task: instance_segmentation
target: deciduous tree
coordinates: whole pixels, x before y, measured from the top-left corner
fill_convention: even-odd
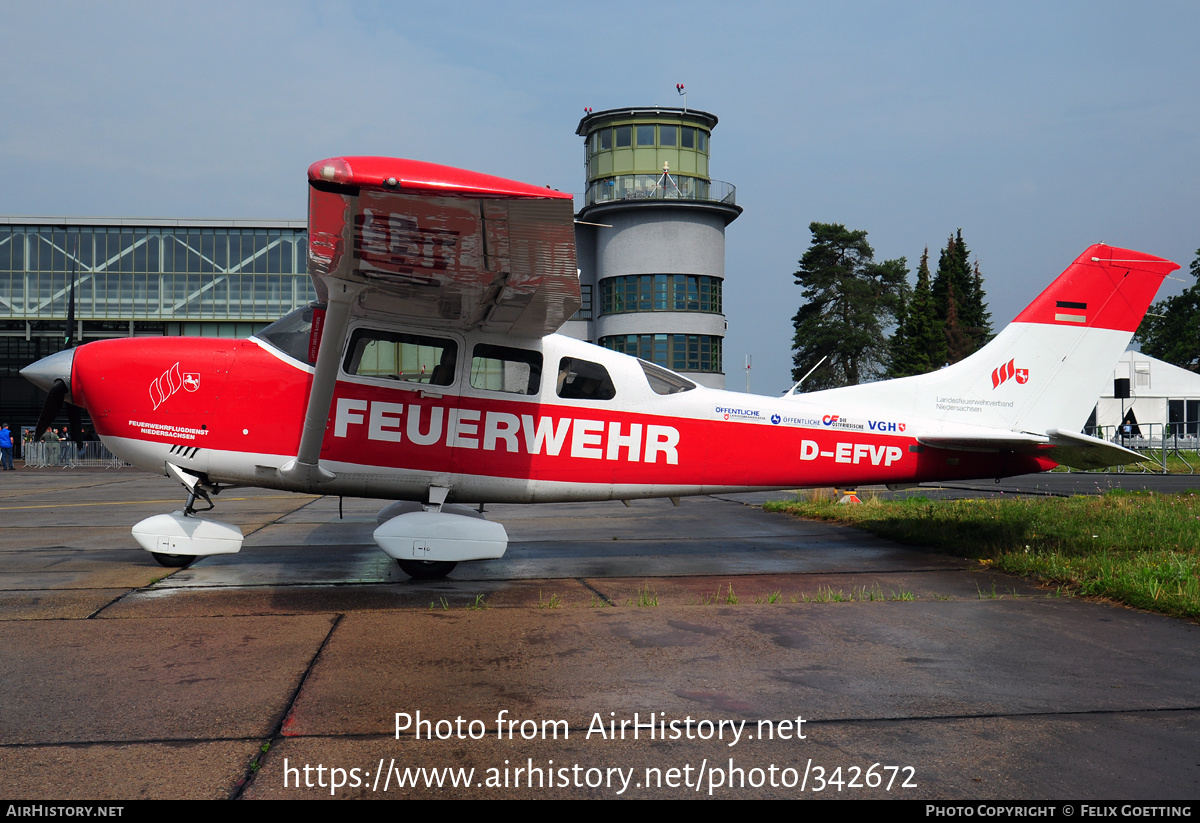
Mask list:
[[[1200,369],[1200,249],[1197,249],[1196,258],[1190,265],[1190,271],[1197,283],[1184,290],[1180,295],[1161,301],[1153,305],[1143,320],[1136,334],[1143,352],[1178,366],[1196,371]]]

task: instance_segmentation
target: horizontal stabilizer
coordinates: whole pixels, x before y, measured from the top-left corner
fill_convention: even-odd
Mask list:
[[[1053,450],[1048,456],[1060,464],[1079,469],[1096,469],[1142,461],[1146,459],[1143,455],[1118,445],[1082,434],[1058,429],[1047,431]]]
[[[1069,467],[1080,469],[1096,469],[1142,461],[1145,457],[1127,448],[1082,434],[1054,428],[1044,436],[1018,432],[989,434],[984,436],[946,436],[930,435],[918,437],[918,443],[929,447],[960,451],[983,452],[1008,452],[1043,457]]]

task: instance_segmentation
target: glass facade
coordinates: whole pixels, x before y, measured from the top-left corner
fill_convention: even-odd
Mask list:
[[[580,288],[581,294],[581,304],[580,309],[569,319],[574,320],[591,320],[593,317],[593,286],[589,284],[581,284]]]
[[[722,282],[720,278],[698,275],[670,274],[620,276],[603,279],[600,284],[602,314],[648,311],[684,311],[722,313]]]
[[[306,271],[307,226],[305,221],[119,220],[0,218],[0,399],[11,421],[36,421],[45,394],[17,375],[22,367],[63,349],[71,287],[75,283],[76,324],[71,336],[75,344],[111,337],[180,335],[220,337],[248,337],[276,319],[316,298]]]
[[[651,111],[616,111],[586,133],[585,150],[588,184],[585,200],[586,205],[616,200],[648,199],[717,200],[731,205],[735,204],[735,188],[726,182],[709,180],[709,129],[701,127],[697,123],[715,124],[715,118],[706,114],[691,115],[680,110],[655,110]]]
[[[722,372],[722,337],[707,335],[677,334],[632,334],[601,337],[598,345],[623,353],[631,355],[675,371],[702,372]]]
[[[306,270],[307,231],[302,225],[269,227],[233,227],[226,225],[188,225],[181,222],[176,225],[117,226],[0,224],[0,320],[65,320],[72,279],[76,284],[76,319],[90,321],[139,320],[271,321],[315,298]]]

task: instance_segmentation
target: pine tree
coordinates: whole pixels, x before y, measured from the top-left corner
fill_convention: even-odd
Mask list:
[[[944,325],[944,331],[947,359],[947,363],[956,363],[968,356],[975,350],[973,340],[960,323],[954,286],[951,284],[947,293],[947,315]]]
[[[828,358],[806,381],[804,388],[810,390],[851,385],[880,376],[884,369],[887,352],[882,331],[894,322],[903,305],[907,289],[907,268],[904,258],[875,263],[873,250],[866,240],[867,232],[847,230],[843,225],[815,223],[809,224],[813,240],[794,275],[796,284],[803,286],[805,302],[795,315],[794,362],[793,379],[798,380],[824,357]]]
[[[992,337],[990,314],[987,310],[982,278],[977,261],[972,268],[969,259],[970,254],[959,230],[948,239],[946,247],[942,250],[932,288],[939,318],[944,324],[948,323],[951,289],[953,293],[956,311],[955,336],[962,336],[962,346],[951,346],[949,362],[953,363],[977,350]],[[956,358],[954,351],[966,353]]]
[[[889,344],[890,359],[888,377],[900,377],[921,374],[941,368],[946,363],[946,342],[943,323],[938,317],[932,293],[930,273],[928,266],[928,247],[922,255],[918,269],[916,286]]]
[[[991,314],[987,308],[983,286],[983,279],[979,266],[978,260],[976,260],[973,267],[973,298],[974,302],[972,323],[977,342],[977,348],[989,342],[994,335],[991,325]]]

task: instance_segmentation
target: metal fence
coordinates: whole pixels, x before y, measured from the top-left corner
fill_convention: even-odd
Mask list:
[[[115,469],[132,466],[114,455],[99,441],[85,442],[81,448],[69,440],[54,442],[23,443],[24,461],[27,468],[68,468],[95,467]]]
[[[1167,462],[1169,457],[1181,460],[1188,474],[1195,473],[1195,466],[1200,464],[1200,437],[1194,434],[1188,434],[1186,424],[1139,423],[1127,425],[1088,427],[1084,433],[1141,453],[1160,465],[1153,470],[1168,472]],[[1116,471],[1150,471],[1144,464],[1127,467],[1117,467]]]

